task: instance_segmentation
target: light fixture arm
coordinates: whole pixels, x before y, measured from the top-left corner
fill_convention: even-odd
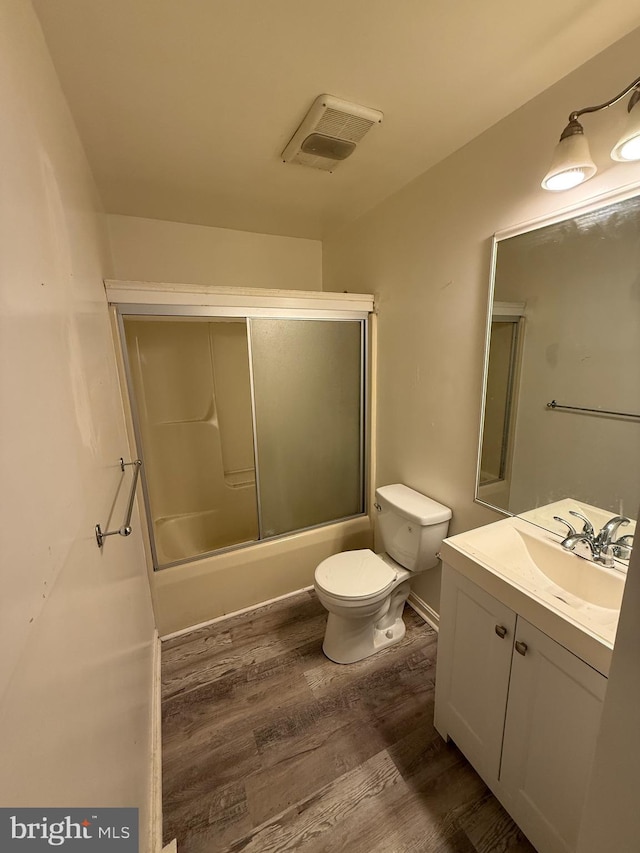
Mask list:
[[[563,130],[555,150],[550,169],[542,180],[542,186],[544,190],[559,191],[573,188],[596,174],[597,168],[591,156],[584,130],[578,118],[586,114],[602,111],[616,104],[631,93],[627,108],[628,116],[625,129],[611,151],[611,159],[617,162],[624,162],[640,161],[640,108],[636,108],[640,100],[640,76],[627,86],[618,94],[606,102],[571,112],[566,126]]]
[[[569,116],[569,123],[577,120],[579,116],[588,113],[598,112],[614,105],[633,90],[636,89],[636,91],[632,97],[629,104],[629,111],[640,98],[640,89],[636,88],[640,86],[640,77],[638,77],[621,92],[613,98],[599,105],[591,106],[572,112]]]

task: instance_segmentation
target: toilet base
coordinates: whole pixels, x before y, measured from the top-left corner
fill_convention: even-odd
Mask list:
[[[341,664],[355,663],[368,657],[385,648],[401,641],[406,633],[406,627],[401,616],[392,627],[384,630],[373,628],[373,636],[368,637],[363,644],[357,643],[346,647],[343,640],[336,642],[334,638],[335,633],[330,630],[331,619],[341,619],[333,614],[329,614],[326,633],[322,648],[325,656],[334,662]],[[341,628],[337,633],[342,633]]]
[[[341,664],[355,663],[401,641],[405,635],[407,629],[401,615],[410,590],[408,581],[400,585],[378,611],[371,616],[363,618],[355,617],[351,614],[347,617],[335,612],[329,612],[323,645],[323,652],[332,661]]]

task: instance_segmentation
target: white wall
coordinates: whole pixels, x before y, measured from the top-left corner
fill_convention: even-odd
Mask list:
[[[253,233],[220,228],[116,215],[107,216],[114,263],[114,278],[121,280],[152,281],[172,283],[208,284],[219,286],[258,287],[277,289],[322,290],[322,249],[320,241]]]
[[[613,164],[607,155],[626,119],[624,106],[584,119],[593,155],[602,170],[594,179],[567,194],[549,194],[539,187],[570,110],[606,100],[637,76],[640,30],[636,31],[527,104],[323,244],[324,289],[375,291],[379,305],[378,484],[402,481],[453,508],[452,533],[498,519],[496,514],[473,503],[482,382],[485,320],[489,281],[491,237],[494,232],[532,219],[640,179],[640,164]],[[431,571],[417,581],[417,593],[437,611],[439,607],[439,571]]]
[[[3,806],[140,806],[143,851],[146,847],[150,774],[150,721],[153,621],[138,520],[131,538],[110,537],[101,553],[94,538],[94,524],[107,522],[120,477],[117,461],[127,447],[102,277],[111,272],[104,223],[89,170],[30,2],[5,0],[0,5],[0,86],[2,189],[0,196],[0,387],[2,416],[0,530],[0,662],[0,801]],[[119,504],[113,514],[120,524]]]

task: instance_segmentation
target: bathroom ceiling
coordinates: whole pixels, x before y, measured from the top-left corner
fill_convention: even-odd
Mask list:
[[[366,211],[640,24],[638,0],[538,0],[534,4],[502,0],[275,0],[33,0],[107,212],[269,233],[319,239]],[[326,93],[384,111],[384,121],[333,174],[281,162],[279,155],[317,95]]]

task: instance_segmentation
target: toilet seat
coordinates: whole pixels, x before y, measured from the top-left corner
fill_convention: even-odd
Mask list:
[[[398,571],[389,566],[386,562],[369,549],[341,552],[328,558],[318,565],[315,572],[315,582],[318,589],[334,598],[352,601],[358,600],[363,601],[383,595],[395,585],[398,577]]]

